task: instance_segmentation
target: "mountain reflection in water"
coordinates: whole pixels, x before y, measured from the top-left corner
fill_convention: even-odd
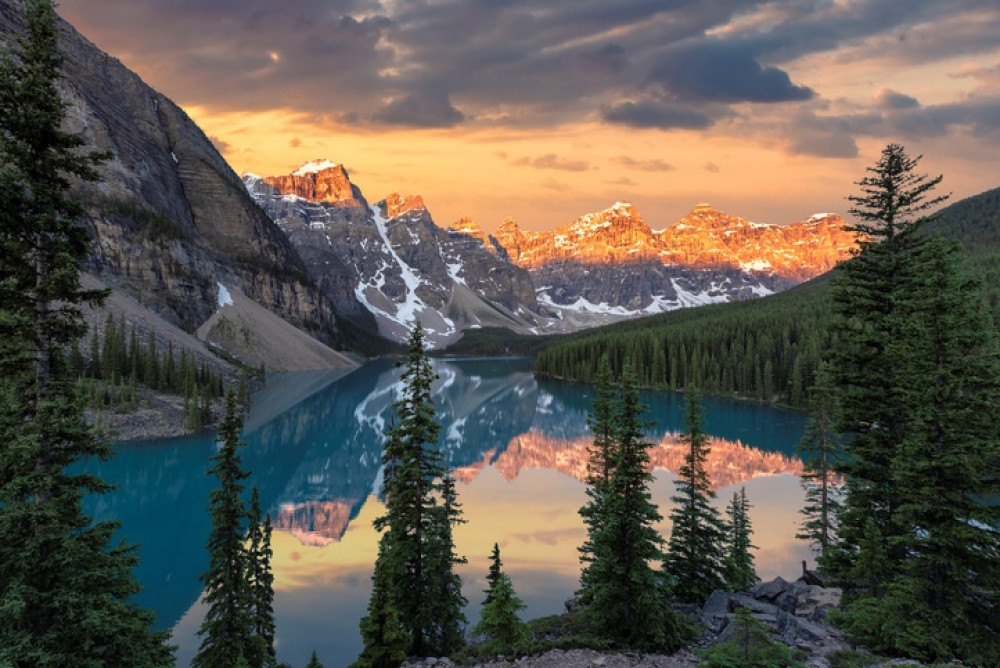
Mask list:
[[[314,647],[326,666],[347,665],[361,648],[357,622],[365,613],[378,537],[370,522],[385,510],[380,499],[382,435],[391,418],[391,404],[400,389],[399,372],[390,361],[376,361],[348,374],[299,374],[269,378],[269,387],[254,399],[244,438],[243,460],[274,523],[274,562],[279,660],[302,666]],[[478,616],[490,548],[499,541],[506,569],[528,606],[527,617],[557,613],[576,587],[579,568],[577,548],[585,534],[577,509],[586,501],[583,482],[590,439],[586,424],[590,388],[533,378],[528,359],[434,361],[439,378],[434,389],[443,456],[455,473],[467,523],[456,528],[456,543],[470,563],[460,568],[471,627]],[[91,501],[90,511],[100,519],[119,519],[126,540],[141,543],[142,564],[136,573],[146,588],[139,602],[158,611],[158,626],[173,629],[180,666],[188,662],[199,644],[196,632],[203,615],[198,576],[207,567],[208,494],[215,482],[204,474],[216,447],[211,433],[182,439],[121,445],[112,461],[91,463],[88,467],[121,487],[113,493]],[[794,577],[800,560],[809,557],[807,548],[793,539],[803,496],[798,484],[801,462],[792,455],[805,423],[801,413],[741,402],[706,399],[706,430],[712,434],[709,472],[721,509],[740,485],[748,487],[760,575]],[[657,423],[649,433],[654,480],[651,491],[664,516],[669,515],[676,471],[684,458],[680,438],[683,396],[666,393],[644,393],[649,418]],[[670,522],[665,518],[659,528],[666,537]]]

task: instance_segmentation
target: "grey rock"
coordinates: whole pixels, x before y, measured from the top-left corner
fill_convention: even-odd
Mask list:
[[[768,582],[759,583],[750,590],[749,594],[755,598],[760,599],[766,599],[773,602],[782,594],[792,589],[793,585],[779,576]]]
[[[730,606],[732,610],[742,607],[746,607],[756,614],[760,614],[776,616],[779,611],[778,607],[772,604],[764,602],[743,594],[733,594],[730,600]]]

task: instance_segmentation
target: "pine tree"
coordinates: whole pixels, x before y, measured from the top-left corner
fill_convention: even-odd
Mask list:
[[[252,667],[272,667],[277,665],[274,646],[275,626],[273,604],[274,599],[273,582],[274,578],[271,568],[271,560],[273,553],[271,546],[272,525],[269,513],[262,520],[257,486],[252,487],[247,538],[247,583],[249,590],[248,608],[251,619],[252,643],[247,649],[247,662]]]
[[[604,504],[605,514],[601,529],[592,536],[595,558],[591,569],[595,584],[591,603],[587,608],[587,615],[597,632],[623,646],[642,648],[673,649],[682,638],[680,625],[667,606],[668,599],[660,575],[649,565],[663,560],[663,541],[653,525],[662,519],[649,491],[652,475],[649,469],[649,442],[644,438],[647,425],[642,419],[645,408],[640,401],[637,384],[630,366],[623,368],[623,385],[613,423],[613,432],[616,443],[611,478]]]
[[[749,515],[750,506],[744,486],[739,492],[735,492],[726,512],[729,519],[725,561],[725,571],[724,576],[729,589],[735,591],[746,591],[761,580],[756,574],[752,549],[757,548],[751,543],[752,527]]]
[[[61,130],[66,108],[57,87],[62,60],[58,50],[57,19],[51,1],[31,0],[23,4],[25,31],[0,58],[0,664],[18,666],[55,665],[168,665],[173,662],[166,633],[152,632],[153,613],[137,608],[130,599],[140,588],[131,571],[139,561],[135,548],[113,541],[117,523],[93,523],[81,508],[82,496],[110,489],[99,477],[70,470],[89,457],[106,458],[112,453],[84,422],[82,397],[61,352],[86,334],[80,306],[99,304],[107,293],[81,289],[79,271],[88,254],[89,232],[80,222],[85,210],[69,193],[69,180],[95,181],[97,167],[108,155],[96,152],[78,153],[83,139]]]
[[[352,668],[386,668],[398,666],[406,659],[410,641],[410,635],[392,598],[390,587],[395,586],[396,572],[389,570],[397,565],[390,560],[392,546],[383,537],[379,546],[379,551],[372,578],[373,586],[368,607],[368,614],[360,620],[360,629],[364,646],[358,660],[352,664]]]
[[[901,500],[892,469],[902,443],[911,437],[917,397],[913,390],[921,380],[915,373],[915,342],[919,337],[915,287],[923,271],[919,257],[929,238],[919,234],[924,212],[945,200],[930,193],[941,180],[913,173],[920,158],[909,158],[901,145],[887,145],[876,165],[868,169],[871,174],[858,182],[862,195],[848,197],[853,205],[849,212],[858,220],[851,229],[864,235],[858,255],[841,266],[841,273],[834,282],[834,331],[837,337],[831,361],[839,402],[839,431],[846,433],[845,456],[837,464],[837,470],[847,477],[848,487],[841,518],[838,553],[828,556],[826,566],[837,576],[845,575],[858,553],[868,518],[874,519],[890,562],[898,564],[905,556],[905,548],[895,540],[905,532],[895,516]]]
[[[313,650],[309,662],[305,668],[324,668],[322,663],[319,660],[317,654],[315,650]]]
[[[454,566],[466,563],[466,559],[456,553],[452,532],[454,527],[466,521],[461,518],[460,505],[457,501],[454,479],[447,470],[441,479],[439,488],[440,504],[431,510],[431,522],[426,545],[427,553],[428,598],[425,602],[429,618],[433,620],[428,644],[436,654],[445,655],[450,654],[464,645],[464,630],[466,622],[463,610],[467,602],[461,592],[461,579],[454,571]]]
[[[703,412],[700,393],[693,387],[688,389],[685,413],[687,450],[684,464],[678,472],[678,478],[675,483],[679,494],[671,498],[675,505],[671,513],[672,527],[664,569],[667,575],[674,583],[674,595],[683,602],[702,604],[713,591],[725,587],[723,547],[725,543],[725,527],[717,510],[709,503],[716,495],[711,489],[705,467],[708,451],[708,438],[703,429]]]
[[[589,450],[586,481],[588,501],[579,511],[588,532],[588,537],[579,549],[581,561],[584,565],[581,575],[581,585],[577,595],[580,601],[586,605],[592,600],[594,588],[601,583],[595,580],[592,565],[597,558],[593,537],[601,532],[607,515],[607,498],[614,468],[617,446],[615,423],[616,403],[611,381],[611,373],[608,357],[604,357],[599,365],[595,382],[595,396],[586,422],[593,435],[593,443]]]
[[[210,559],[209,569],[200,577],[206,589],[204,599],[207,606],[206,614],[198,633],[202,640],[193,662],[194,666],[213,668],[236,665],[240,661],[250,661],[247,652],[252,645],[253,623],[249,609],[250,594],[247,578],[248,569],[246,548],[244,544],[247,510],[241,496],[248,473],[242,469],[238,451],[244,444],[240,439],[243,424],[233,392],[226,397],[226,411],[219,430],[220,451],[211,459],[212,467],[208,472],[219,480],[219,487],[211,491],[209,509],[212,519],[212,528],[206,546]]]
[[[847,496],[831,570],[854,585],[856,593],[838,619],[851,637],[875,650],[903,654],[926,661],[947,661],[954,657],[973,664],[995,665],[1000,659],[997,629],[1000,624],[1000,535],[995,528],[1000,522],[1000,446],[995,431],[1000,403],[1000,387],[995,336],[980,304],[977,286],[964,277],[955,244],[917,233],[925,218],[900,222],[904,213],[916,215],[944,198],[929,199],[929,190],[940,181],[912,174],[917,161],[907,158],[901,147],[889,146],[874,171],[882,180],[861,182],[865,194],[856,213],[876,236],[848,266],[837,286],[839,340],[835,360],[847,456],[837,467],[847,477]]]
[[[431,389],[436,376],[425,353],[422,327],[418,322],[411,334],[402,379],[404,387],[402,395],[394,404],[395,420],[388,431],[383,460],[385,475],[386,514],[375,521],[376,529],[383,532],[373,577],[373,591],[368,616],[360,622],[366,646],[358,665],[373,665],[378,661],[394,661],[398,653],[398,624],[406,634],[406,656],[448,655],[460,643],[463,605],[458,578],[452,567],[461,561],[455,552],[450,529],[461,519],[453,481],[446,471],[437,444],[440,427],[435,418]]]
[[[802,439],[796,448],[803,462],[802,484],[806,491],[805,505],[801,511],[804,519],[796,538],[811,543],[818,551],[821,565],[828,550],[835,541],[837,521],[840,505],[835,487],[834,465],[840,458],[840,443],[835,428],[836,417],[835,410],[836,398],[831,376],[824,363],[817,371],[815,386],[810,389],[811,413]]]
[[[518,644],[527,640],[531,636],[527,627],[517,614],[526,607],[517,595],[508,576],[500,570],[501,563],[497,544],[495,544],[491,560],[491,567],[487,579],[491,583],[484,601],[480,620],[472,631],[475,638],[485,638],[482,647],[484,655],[508,654]]]
[[[494,543],[490,558],[490,567],[486,578],[488,584],[487,589],[482,591],[487,595],[483,605],[489,602],[496,584],[502,573],[502,562],[498,543]]]

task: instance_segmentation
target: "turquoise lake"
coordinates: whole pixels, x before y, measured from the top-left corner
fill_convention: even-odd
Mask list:
[[[384,512],[379,496],[382,437],[400,381],[393,361],[379,360],[354,371],[269,376],[268,386],[254,397],[246,425],[242,458],[276,527],[273,537],[278,660],[303,667],[314,648],[327,668],[347,665],[357,657],[361,644],[357,621],[365,614],[378,538],[371,521]],[[469,561],[460,568],[470,629],[478,618],[491,546],[498,541],[505,569],[527,606],[525,618],[559,613],[576,588],[579,571],[577,548],[585,537],[578,510],[586,500],[583,482],[589,436],[585,423],[592,390],[584,386],[535,378],[526,359],[436,360],[435,400],[441,427],[441,448],[455,474],[466,523],[454,531],[458,549]],[[89,503],[88,509],[98,520],[119,519],[124,539],[139,544],[142,561],[136,573],[145,588],[137,601],[157,611],[157,627],[172,629],[179,665],[187,665],[198,647],[197,631],[203,615],[199,577],[208,564],[204,546],[209,530],[208,499],[215,482],[205,472],[216,449],[213,432],[190,437],[120,444],[113,459],[87,466],[120,488]],[[794,448],[803,433],[805,414],[741,401],[706,399],[706,430],[713,436],[709,470],[720,510],[743,485],[750,499],[758,573],[763,578],[797,578],[811,551],[794,537],[803,500]],[[665,518],[659,528],[667,537],[675,474],[683,455],[675,437],[682,427],[682,395],[650,392],[642,394],[654,425],[649,432],[655,479],[651,492]]]

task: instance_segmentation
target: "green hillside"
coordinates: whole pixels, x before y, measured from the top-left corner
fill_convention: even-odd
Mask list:
[[[536,372],[583,382],[592,381],[600,358],[606,354],[616,374],[628,356],[640,371],[640,382],[647,387],[681,389],[693,381],[707,393],[731,395],[803,406],[818,363],[830,344],[830,273],[782,293],[757,300],[686,309],[545,340],[492,331],[467,337],[452,347],[448,353],[494,354],[505,350],[536,354]],[[1000,188],[949,205],[927,229],[927,233],[941,233],[964,244],[967,252],[966,265],[969,273],[982,281],[995,322],[1000,320]]]

